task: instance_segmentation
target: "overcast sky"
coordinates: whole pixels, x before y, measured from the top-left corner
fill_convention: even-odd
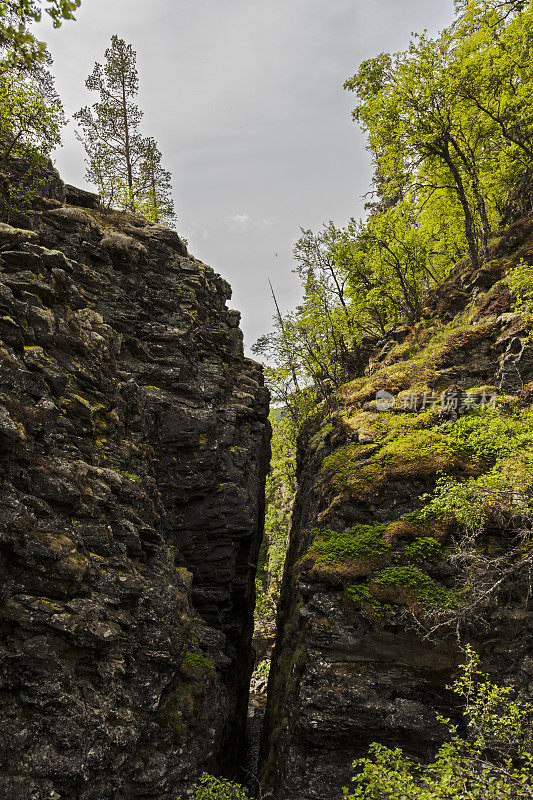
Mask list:
[[[354,98],[341,87],[363,59],[407,46],[411,30],[435,32],[450,22],[453,0],[83,0],[75,23],[67,23],[57,32],[43,25],[40,34],[48,43],[54,59],[57,84],[68,115],[92,101],[83,84],[96,59],[101,61],[112,34],[120,35],[137,50],[141,89],[138,101],[144,112],[143,131],[158,141],[168,169],[172,172],[179,233],[189,241],[189,250],[229,280],[235,293],[230,304],[241,311],[247,347],[270,328],[273,310],[267,279],[272,278],[283,311],[296,305],[301,294],[292,270],[292,249],[301,227],[317,229],[330,218],[339,224],[362,214],[363,196],[369,187],[370,171],[364,140],[350,116]],[[84,187],[84,151],[73,135],[74,125],[70,123],[55,159],[65,181]]]

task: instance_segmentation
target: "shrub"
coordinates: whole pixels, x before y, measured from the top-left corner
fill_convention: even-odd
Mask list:
[[[249,800],[249,796],[247,791],[243,786],[227,780],[221,779],[207,773],[203,773],[200,779],[198,787],[192,796],[190,800]]]
[[[516,691],[511,687],[501,687],[494,684],[479,669],[479,660],[474,651],[467,647],[467,662],[461,668],[461,675],[449,688],[464,701],[467,738],[459,737],[456,726],[440,716],[436,719],[448,728],[448,739],[439,749],[434,760],[426,765],[414,762],[399,748],[394,749],[375,743],[371,745],[368,756],[353,762],[357,773],[352,780],[353,788],[344,790],[345,800],[528,800],[533,797],[533,760],[531,749],[533,705],[513,699]]]
[[[533,266],[522,261],[510,271],[506,277],[506,281],[512,292],[516,295],[517,301],[517,310],[529,313],[533,313]]]
[[[439,542],[434,537],[423,537],[417,539],[411,544],[407,548],[404,555],[404,560],[409,563],[421,565],[434,560],[440,556],[442,552],[442,548]]]

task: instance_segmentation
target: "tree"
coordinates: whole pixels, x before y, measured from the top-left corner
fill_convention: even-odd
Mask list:
[[[472,126],[464,115],[448,70],[453,51],[452,41],[446,31],[436,42],[423,35],[414,40],[406,52],[398,54],[393,58],[385,54],[362,64],[357,74],[345,83],[345,87],[357,94],[358,102],[352,116],[367,131],[378,173],[385,178],[385,194],[414,193],[427,199],[437,192],[453,203],[458,204],[462,212],[464,234],[472,264],[478,267],[480,245],[486,249],[490,226],[483,196],[479,188],[479,153],[484,141],[479,126]]]
[[[74,11],[79,7],[82,0],[3,0],[0,4],[0,49],[3,66],[24,65],[46,60],[46,46],[37,40],[28,30],[28,24],[41,21],[43,8],[52,20],[54,27],[60,27],[64,20],[74,20]]]
[[[533,759],[531,748],[533,709],[532,704],[514,699],[516,693],[513,687],[502,687],[494,684],[479,669],[479,658],[471,648],[467,647],[467,661],[461,668],[461,675],[450,688],[464,702],[466,736],[459,736],[458,726],[452,725],[449,719],[437,718],[448,728],[448,740],[442,745],[431,763],[422,765],[411,760],[398,748],[393,750],[376,742],[371,746],[369,756],[353,763],[357,773],[353,779],[353,789],[344,791],[347,800],[474,800],[531,800],[533,796]]]
[[[154,139],[148,138],[143,141],[144,152],[139,171],[139,182],[137,207],[146,217],[158,223],[172,224],[175,220],[174,205],[172,195],[171,173],[164,169],[162,165],[162,155]]]
[[[162,167],[162,156],[154,139],[142,137],[140,126],[143,115],[135,101],[138,93],[139,82],[136,64],[136,54],[132,47],[115,35],[105,53],[105,65],[96,63],[92,72],[85,82],[89,90],[98,92],[100,99],[90,107],[84,107],[74,115],[82,130],[82,134],[77,134],[87,153],[87,165],[86,178],[97,186],[104,206],[110,207],[115,204],[132,211],[138,210],[156,222],[171,222],[175,219],[171,190],[171,174]]]
[[[64,116],[61,102],[54,88],[52,76],[47,68],[52,60],[44,50],[41,60],[27,61],[3,61],[0,70],[0,170],[2,181],[1,214],[9,218],[12,212],[22,209],[38,191],[41,179],[48,169],[48,160],[51,152],[60,142],[60,130],[64,123]]]
[[[0,171],[5,170],[9,160],[15,157],[28,157],[29,154],[47,156],[60,140],[60,128],[63,121],[62,109],[51,85],[46,90],[41,83],[30,76],[22,76],[12,71],[0,74]]]
[[[524,188],[531,190],[530,186],[533,161],[533,67],[533,8],[530,4],[486,2],[476,5],[468,3],[455,29],[454,39],[456,43],[453,71],[457,95],[462,101],[467,115],[482,130],[491,147],[486,147],[485,166],[485,193],[493,198],[500,212],[510,193],[524,192]]]
[[[86,88],[99,93],[100,100],[91,107],[85,107],[73,115],[83,130],[83,135],[78,135],[88,154],[86,178],[98,186],[103,203],[109,206],[118,199],[126,208],[135,209],[135,192],[134,181],[145,153],[144,143],[139,131],[139,126],[143,115],[134,101],[138,92],[138,76],[136,66],[136,55],[132,47],[115,35],[105,53],[105,65],[95,64],[93,71],[86,81]]]

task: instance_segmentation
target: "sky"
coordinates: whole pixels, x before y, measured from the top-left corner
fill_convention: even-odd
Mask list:
[[[343,82],[355,73],[360,62],[381,52],[405,49],[412,31],[437,32],[452,20],[454,0],[83,0],[75,21],[55,30],[43,22],[36,32],[47,41],[55,63],[56,83],[68,116],[97,99],[83,85],[96,60],[101,62],[112,35],[117,33],[135,48],[140,81],[139,104],[144,113],[142,134],[156,138],[172,176],[179,234],[188,240],[190,252],[212,267],[233,285],[232,307],[241,311],[247,351],[256,339],[270,330],[274,308],[267,280],[271,278],[282,312],[296,306],[301,296],[291,252],[302,228],[317,230],[330,219],[341,225],[364,214],[364,195],[370,188],[371,168],[364,138],[351,118],[354,97],[343,89]],[[85,188],[83,147],[74,136],[75,122],[70,122],[54,159],[65,181]]]

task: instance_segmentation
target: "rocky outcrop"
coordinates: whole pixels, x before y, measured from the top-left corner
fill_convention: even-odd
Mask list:
[[[188,793],[201,770],[232,773],[239,758],[238,743],[243,742],[250,666],[255,564],[262,534],[264,482],[268,458],[268,397],[259,365],[244,358],[238,313],[226,307],[231,287],[208,267],[191,257],[178,235],[139,216],[68,207],[55,199],[22,216],[18,228],[0,224],[0,717],[0,795],[8,800],[96,800],[139,797],[169,800]]]
[[[365,373],[341,390],[337,411],[308,425],[299,438],[299,482],[278,617],[278,633],[270,675],[267,712],[262,745],[262,783],[278,798],[325,800],[342,796],[342,786],[349,786],[353,760],[366,754],[371,742],[401,747],[418,759],[428,758],[442,740],[444,728],[436,720],[437,713],[461,721],[453,694],[445,689],[462,658],[455,635],[439,635],[428,641],[408,623],[405,608],[417,609],[419,587],[400,580],[416,576],[435,592],[448,592],[454,584],[454,573],[445,557],[409,562],[417,542],[452,544],[454,532],[446,519],[420,523],[408,514],[422,507],[421,495],[432,491],[441,470],[460,479],[481,474],[489,467],[480,459],[445,446],[447,434],[477,400],[498,395],[501,410],[529,407],[533,386],[533,345],[529,336],[530,323],[513,311],[510,291],[502,280],[508,267],[523,258],[533,264],[533,221],[525,219],[508,230],[493,248],[489,264],[476,272],[460,266],[444,288],[429,298],[425,320],[415,329],[398,326],[376,347]],[[527,586],[517,582],[507,590],[497,613],[482,627],[472,626],[468,638],[481,655],[484,668],[499,682],[512,681],[525,696],[533,696],[533,609]],[[486,540],[487,554],[505,549],[505,532],[494,528]],[[397,399],[393,410],[379,411],[375,397],[380,390]],[[344,532],[358,538],[358,550],[343,556]],[[449,408],[431,407],[443,391],[455,399]]]

